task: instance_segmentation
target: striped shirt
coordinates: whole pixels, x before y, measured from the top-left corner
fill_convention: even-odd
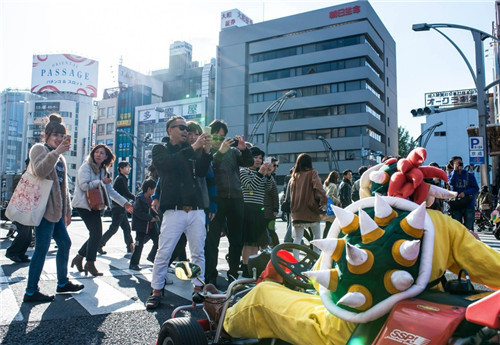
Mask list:
[[[256,170],[254,170],[247,168],[240,168],[240,179],[243,193],[244,203],[249,203],[261,205],[263,206],[265,194],[266,190],[271,188],[270,178],[263,175]]]

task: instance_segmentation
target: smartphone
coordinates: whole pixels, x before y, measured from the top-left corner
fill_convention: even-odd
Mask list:
[[[209,126],[205,126],[205,128],[204,133],[209,134],[211,134],[211,127]]]
[[[63,138],[63,143],[66,144],[70,144],[71,142],[71,135],[66,134]]]
[[[271,164],[272,162],[271,157],[266,157],[264,161],[264,163]]]

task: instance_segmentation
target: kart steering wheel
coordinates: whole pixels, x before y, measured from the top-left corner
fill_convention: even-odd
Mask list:
[[[314,287],[307,276],[303,275],[303,272],[311,270],[313,266],[319,257],[319,254],[315,252],[308,247],[299,244],[287,243],[283,243],[274,247],[271,253],[271,260],[273,267],[282,277],[287,284],[293,288],[309,289],[313,289]],[[299,254],[302,259],[298,262],[289,252],[294,249],[299,250]],[[283,255],[278,252],[285,250],[287,255]],[[283,258],[289,255],[290,257],[290,261]]]

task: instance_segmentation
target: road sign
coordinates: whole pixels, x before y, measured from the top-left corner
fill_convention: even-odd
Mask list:
[[[470,137],[469,138],[469,163],[472,164],[485,164],[484,138],[481,136],[472,136]]]

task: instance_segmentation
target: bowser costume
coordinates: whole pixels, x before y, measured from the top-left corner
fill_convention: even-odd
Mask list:
[[[462,268],[467,270],[472,281],[496,288],[500,288],[500,254],[476,239],[463,225],[440,212],[426,209],[426,205],[431,205],[435,198],[453,198],[457,194],[425,183],[423,178],[438,177],[446,181],[447,175],[438,168],[421,166],[426,156],[425,148],[417,148],[410,153],[407,159],[397,161],[393,159],[373,167],[364,173],[361,180],[360,200],[343,209],[332,206],[337,217],[327,238],[311,242],[323,252],[313,270],[305,273],[312,280],[319,295],[315,295],[294,291],[274,282],[264,282],[259,284],[243,298],[228,310],[224,322],[224,329],[233,337],[266,338],[278,338],[293,344],[346,344],[357,324],[372,321],[390,312],[395,303],[415,296],[424,291],[428,283],[440,278],[447,269],[456,274]],[[389,196],[379,195],[386,192]]]

